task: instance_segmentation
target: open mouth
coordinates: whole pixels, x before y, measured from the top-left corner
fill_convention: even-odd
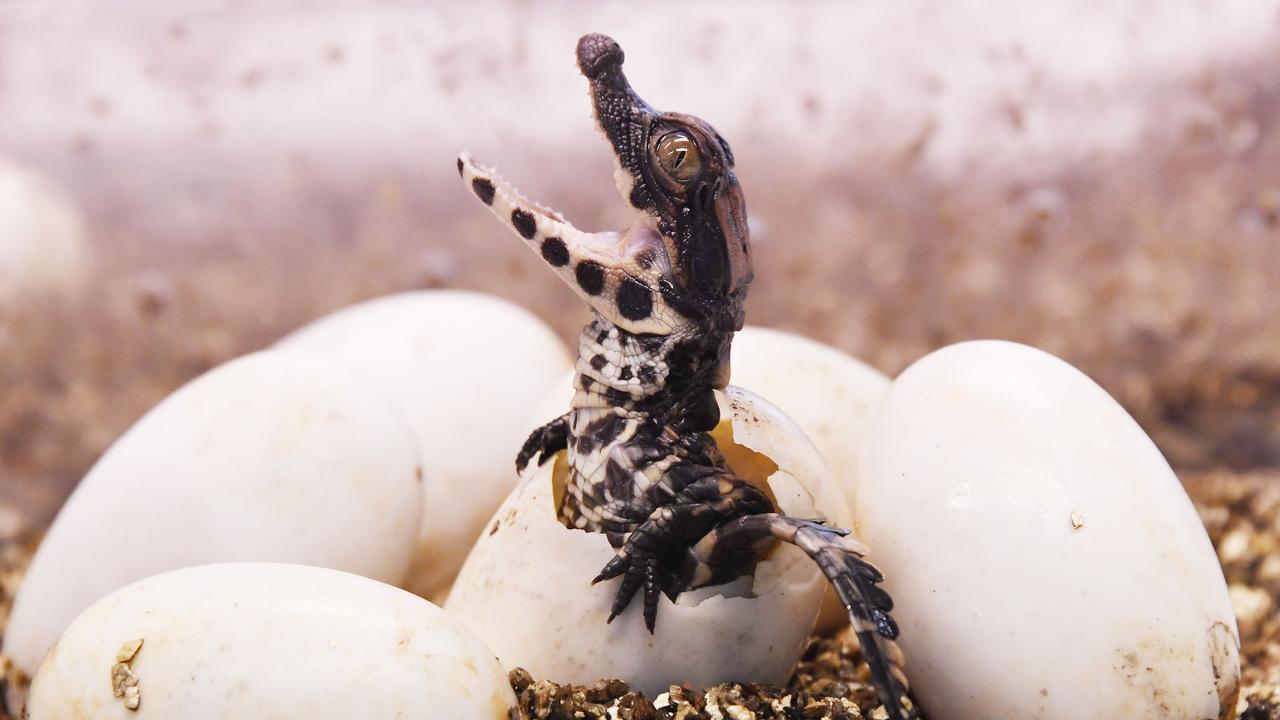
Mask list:
[[[537,249],[548,262],[558,267],[568,264],[571,255],[580,254],[608,269],[635,274],[656,273],[667,277],[672,273],[670,259],[662,237],[656,229],[654,219],[645,213],[637,213],[631,225],[623,230],[589,232],[578,229],[556,210],[529,199],[492,169],[478,165],[464,152],[458,159],[459,172],[474,193],[502,219],[510,223],[525,240],[539,243]],[[562,244],[565,252],[559,252]]]

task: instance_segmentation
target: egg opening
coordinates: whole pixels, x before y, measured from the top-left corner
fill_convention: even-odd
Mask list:
[[[710,433],[732,472],[737,476],[763,492],[780,512],[797,517],[826,519],[815,505],[813,496],[788,472],[779,473],[782,468],[768,454],[736,441],[734,423],[761,423],[760,419],[753,414],[750,404],[734,405],[731,411],[725,403],[733,401],[720,392],[716,396],[721,409],[722,419]],[[763,571],[762,587],[772,588],[780,581],[778,564],[769,562],[782,544],[776,540],[748,574],[729,582],[686,591],[677,599],[676,603],[692,607],[711,597],[756,597],[755,585]],[[591,533],[567,524],[556,512],[562,505],[568,481],[567,451],[561,450],[555,454],[551,463],[552,513],[567,530],[596,536],[603,542],[608,542],[603,534]],[[774,487],[775,481],[783,486],[783,497],[787,498],[786,508],[779,501],[779,494]]]
[[[674,604],[662,599],[654,634],[646,630],[639,602],[608,623],[615,582],[590,583],[615,552],[605,535],[567,528],[558,517],[556,501],[563,496],[564,457],[528,469],[471,552],[445,606],[493,648],[506,667],[522,667],[538,678],[589,685],[602,677],[616,677],[653,696],[677,682],[706,687],[729,681],[781,684],[789,677],[817,616],[827,583],[820,570],[800,549],[780,544],[748,574],[733,582],[682,593]],[[846,521],[844,499],[823,458],[799,427],[774,406],[748,392],[732,386],[718,396],[723,419],[715,437],[735,470],[768,490],[780,512],[804,518],[829,517],[834,524]]]

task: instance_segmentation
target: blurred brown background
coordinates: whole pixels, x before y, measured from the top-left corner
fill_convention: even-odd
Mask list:
[[[369,3],[233,2],[58,3],[0,0],[0,541],[43,526],[82,474],[121,432],[164,395],[214,364],[262,346],[318,315],[361,299],[417,287],[461,287],[493,292],[535,310],[568,339],[586,319],[585,309],[458,184],[453,158],[462,148],[586,228],[624,225],[628,212],[612,186],[610,153],[592,126],[584,84],[571,61],[575,38],[586,30],[611,33],[626,47],[632,83],[655,106],[705,116],[732,142],[748,202],[758,265],[748,321],[794,330],[834,344],[893,375],[934,347],[972,338],[1007,338],[1045,348],[1088,372],[1135,414],[1179,471],[1268,469],[1280,465],[1280,7],[1278,2],[1073,2],[661,3]]]

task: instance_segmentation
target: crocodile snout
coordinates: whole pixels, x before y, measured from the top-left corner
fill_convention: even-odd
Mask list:
[[[616,41],[605,35],[597,33],[583,35],[578,42],[576,51],[577,63],[582,73],[589,79],[594,80],[602,74],[621,65],[625,57],[623,51]]]

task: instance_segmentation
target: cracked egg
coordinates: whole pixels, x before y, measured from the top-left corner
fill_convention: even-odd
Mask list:
[[[823,454],[851,506],[855,503],[861,452],[876,409],[888,391],[891,380],[874,368],[836,348],[803,336],[771,328],[749,325],[733,336],[732,382],[769,399],[798,424]]]
[[[566,528],[556,516],[556,502],[563,489],[565,469],[563,453],[540,466],[531,466],[472,550],[445,606],[491,647],[506,667],[525,667],[537,678],[582,684],[594,683],[599,677],[616,677],[653,696],[677,682],[708,686],[727,681],[785,684],[816,618],[827,583],[815,564],[795,547],[779,546],[757,566],[755,574],[727,584],[684,593],[674,604],[662,598],[653,636],[646,630],[638,600],[611,623],[606,623],[617,581],[591,586],[591,580],[615,553],[604,535]],[[717,395],[723,419],[713,435],[734,471],[769,491],[783,513],[806,518],[827,517],[836,525],[847,520],[844,500],[823,459],[802,431],[778,409],[747,391],[732,387]]]

